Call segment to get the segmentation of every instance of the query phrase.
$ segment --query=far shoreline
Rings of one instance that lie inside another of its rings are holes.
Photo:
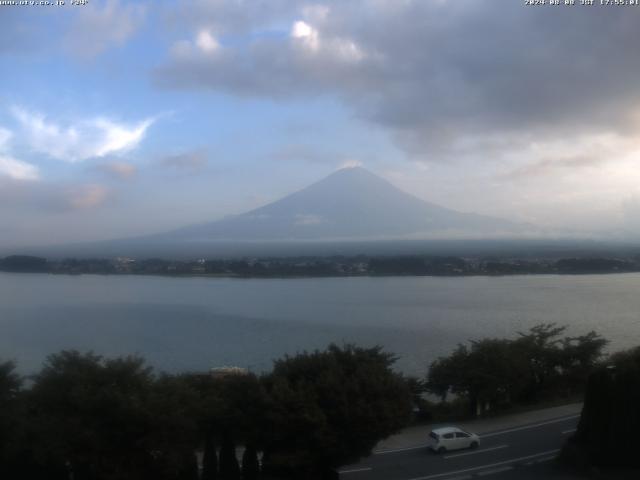
[[[232,259],[213,259],[173,260],[158,258],[144,258],[140,259],[127,257],[83,259],[73,258],[57,260],[25,255],[14,255],[0,259],[0,273],[32,273],[75,276],[80,275],[93,275],[156,276],[173,278],[290,279],[325,278],[365,278],[438,277],[445,278],[478,277],[491,278],[520,276],[559,275],[606,275],[628,273],[640,273],[640,257],[570,257],[557,259],[508,257],[503,258],[418,255],[372,256],[317,256],[274,258],[245,257]]]

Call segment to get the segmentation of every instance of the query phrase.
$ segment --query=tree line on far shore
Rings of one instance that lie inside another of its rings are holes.
[[[562,274],[596,274],[636,272],[640,271],[640,256],[617,257],[539,258],[504,258],[492,256],[468,257],[425,255],[384,255],[322,256],[210,259],[173,260],[158,258],[77,258],[55,259],[24,255],[13,255],[0,259],[0,271],[22,273],[79,274],[102,274],[168,275],[172,276],[193,275],[267,278],[274,277],[329,277],[352,276],[458,276],[481,275]]]
[[[17,374],[14,362],[0,362],[0,478],[68,480],[186,480],[296,478],[314,479],[337,478],[334,470],[368,455],[377,443],[415,420],[446,420],[458,415],[472,416],[523,405],[581,397],[590,374],[604,369],[606,340],[593,331],[580,336],[564,336],[566,328],[542,323],[511,339],[488,338],[460,345],[449,355],[432,362],[424,379],[406,377],[392,370],[396,357],[380,348],[330,345],[326,350],[287,356],[275,362],[272,371],[259,376],[248,372],[167,374],[154,372],[140,356],[106,358],[90,353],[65,351],[49,356],[38,373],[26,378]]]

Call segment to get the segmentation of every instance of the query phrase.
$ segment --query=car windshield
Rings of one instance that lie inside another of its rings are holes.
[[[439,436],[435,433],[433,432],[434,431],[430,432],[429,436],[434,439],[437,440],[438,440]]]

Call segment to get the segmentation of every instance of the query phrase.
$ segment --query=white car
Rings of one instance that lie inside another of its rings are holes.
[[[467,448],[476,449],[480,444],[480,440],[477,434],[467,432],[457,427],[444,427],[435,429],[430,432],[428,444],[429,448],[435,452],[442,453],[451,450],[463,449]]]

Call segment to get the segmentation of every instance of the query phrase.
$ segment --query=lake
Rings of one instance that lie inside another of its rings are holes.
[[[35,372],[48,354],[64,349],[90,350],[109,356],[139,353],[153,366],[165,371],[204,370],[215,366],[238,365],[257,372],[268,370],[276,358],[299,351],[323,348],[331,342],[352,342],[362,346],[382,345],[399,357],[395,368],[410,374],[424,374],[430,361],[453,350],[457,343],[490,336],[512,337],[540,322],[554,322],[569,326],[568,334],[581,334],[593,329],[611,341],[609,351],[640,345],[640,274],[564,276],[450,277],[425,277],[264,279],[196,278],[82,275],[78,276],[0,273],[0,359],[17,359],[21,373]]]

